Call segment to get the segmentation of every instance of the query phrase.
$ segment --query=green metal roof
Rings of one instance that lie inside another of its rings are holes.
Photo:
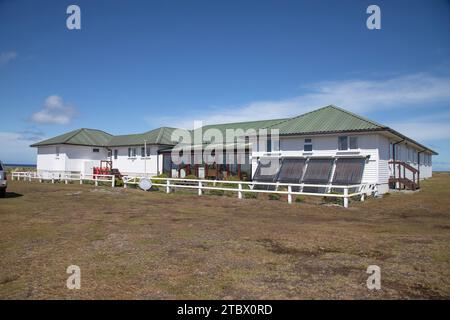
[[[249,129],[259,130],[260,129],[278,129],[280,136],[287,135],[307,135],[346,132],[388,131],[403,139],[410,141],[436,154],[436,152],[405,136],[390,128],[353,113],[335,106],[331,105],[291,118],[232,123],[208,125],[202,127],[203,132],[209,129],[216,129],[220,130],[226,139],[226,129],[241,129],[245,131]],[[111,147],[118,146],[143,145],[145,141],[148,144],[171,145],[175,144],[171,139],[171,135],[176,128],[166,127],[162,127],[140,134],[122,135],[114,136],[101,130],[89,129],[80,129],[66,133],[56,137],[33,144],[32,147],[56,144],[68,144]],[[190,134],[194,133],[191,129]]]
[[[118,146],[139,145],[143,145],[144,143],[151,144],[173,145],[174,144],[171,140],[171,134],[177,128],[162,127],[140,134],[123,135],[113,136],[107,144],[107,146]]]
[[[209,129],[217,129],[222,132],[225,139],[226,130],[231,129],[235,130],[237,129],[241,129],[245,131],[251,129],[257,130],[271,127],[284,121],[289,120],[289,118],[284,119],[279,119],[265,120],[245,122],[241,122],[221,124],[207,125],[202,127],[202,131],[205,131]]]
[[[31,147],[35,147],[48,145],[63,144],[83,145],[92,146],[106,146],[112,135],[101,130],[93,129],[82,128],[48,139],[31,145]]]
[[[280,135],[298,135],[318,133],[346,132],[359,131],[383,130],[387,128],[387,127],[335,106],[327,106],[301,115],[271,126],[270,129],[278,129]]]

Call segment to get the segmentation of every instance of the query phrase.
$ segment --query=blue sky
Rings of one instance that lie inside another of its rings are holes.
[[[441,154],[434,159],[436,169],[450,169],[450,1],[262,1],[217,0],[213,1],[98,1],[20,1],[2,0],[0,4],[0,104],[2,123],[0,127],[0,157],[4,162],[35,163],[35,150],[27,146],[33,142],[81,127],[96,128],[115,134],[143,132],[161,125],[191,127],[193,119],[211,123],[294,116],[323,105],[334,104],[388,125],[437,150]],[[66,25],[66,7],[76,3],[81,9],[81,30],[67,30]],[[366,9],[371,3],[381,7],[381,30],[368,30],[366,26]]]

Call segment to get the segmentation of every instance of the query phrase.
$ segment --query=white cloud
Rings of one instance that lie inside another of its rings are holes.
[[[405,135],[409,137],[418,141],[443,140],[450,139],[450,127],[448,123],[432,122],[402,122],[400,123],[392,123],[391,127]]]
[[[444,140],[450,139],[450,112],[439,112],[437,113],[428,114],[418,117],[411,117],[394,122],[389,122],[388,125],[398,131],[407,136],[419,141]]]
[[[35,140],[23,134],[14,132],[0,132],[0,159],[5,163],[31,164],[36,163],[36,148],[29,148],[30,145],[36,142]]]
[[[357,79],[342,81],[331,81],[315,83],[304,87],[305,93],[292,98],[272,101],[256,101],[240,106],[216,107],[212,109],[217,111],[208,112],[200,119],[200,116],[188,118],[184,117],[180,122],[180,117],[148,118],[151,123],[164,121],[173,126],[191,128],[194,120],[200,120],[206,123],[220,123],[277,118],[290,117],[324,106],[333,104],[358,113],[365,113],[395,108],[428,108],[428,104],[445,101],[450,101],[450,78],[423,73],[409,75],[399,76],[381,80],[363,80]]]
[[[4,52],[0,53],[0,65],[5,65],[16,58],[17,57],[17,53],[13,51],[8,51],[10,52]]]
[[[57,95],[52,95],[47,97],[44,104],[43,109],[35,113],[31,117],[31,121],[37,123],[63,124],[67,124],[71,121],[75,114],[75,110],[74,107],[64,103],[62,98]]]

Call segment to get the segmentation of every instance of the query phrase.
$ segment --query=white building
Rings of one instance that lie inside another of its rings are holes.
[[[114,136],[103,131],[91,129],[80,129],[31,145],[38,148],[37,163],[38,171],[82,172],[91,174],[94,166],[100,166],[102,160],[107,161],[124,175],[154,175],[165,173],[171,176],[184,176],[190,174],[207,178],[224,178],[230,175],[238,176],[242,179],[252,179],[264,181],[282,181],[324,184],[332,182],[336,184],[348,184],[367,183],[376,184],[379,194],[387,192],[392,187],[415,189],[419,187],[419,181],[432,176],[432,157],[436,152],[390,128],[334,106],[328,106],[293,118],[212,125],[201,128],[203,133],[209,129],[214,129],[225,137],[227,129],[241,129],[245,132],[276,129],[279,133],[279,148],[272,148],[271,140],[263,148],[253,145],[248,139],[244,149],[235,150],[236,156],[246,159],[245,165],[234,162],[222,163],[174,165],[171,160],[170,153],[176,142],[171,139],[175,128],[162,127],[140,134]],[[262,176],[260,170],[266,158],[281,162],[281,166],[271,175]],[[191,137],[195,133],[190,131]]]

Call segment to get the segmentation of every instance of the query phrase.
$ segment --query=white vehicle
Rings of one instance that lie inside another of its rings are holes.
[[[7,183],[6,169],[1,161],[0,162],[0,197],[4,197],[6,193]]]

